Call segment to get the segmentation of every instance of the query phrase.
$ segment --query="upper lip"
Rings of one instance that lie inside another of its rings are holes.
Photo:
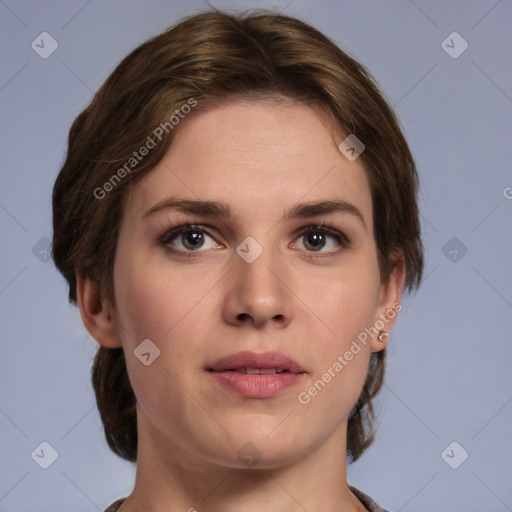
[[[246,368],[255,369],[275,369],[279,371],[286,371],[297,374],[306,372],[296,361],[277,351],[271,351],[259,353],[248,351],[243,351],[223,357],[215,362],[206,369],[210,371],[219,372]]]

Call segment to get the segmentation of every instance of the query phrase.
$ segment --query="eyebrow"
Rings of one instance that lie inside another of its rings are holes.
[[[161,201],[150,208],[143,214],[142,218],[145,218],[158,212],[165,209],[172,209],[187,213],[215,216],[225,218],[229,218],[232,216],[231,209],[228,204],[215,201],[206,201],[172,198],[168,198]]]
[[[232,211],[229,205],[226,203],[215,201],[207,201],[184,199],[170,197],[159,202],[150,208],[143,214],[142,218],[145,218],[163,210],[170,209],[176,210],[187,213],[210,216],[214,216],[227,219],[232,217]],[[306,218],[337,213],[344,213],[357,217],[366,229],[366,224],[363,216],[358,208],[349,202],[342,200],[326,200],[322,201],[302,203],[295,205],[284,213],[284,219]]]
[[[366,229],[364,217],[358,208],[352,204],[343,200],[328,200],[324,201],[312,202],[297,204],[283,214],[285,219],[302,218],[306,218],[337,213],[345,213],[357,217]]]

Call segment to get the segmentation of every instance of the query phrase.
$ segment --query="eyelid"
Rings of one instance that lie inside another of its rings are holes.
[[[315,232],[320,232],[329,236],[335,239],[341,246],[346,247],[351,247],[351,242],[345,234],[334,228],[324,224],[321,225],[312,225],[301,228],[297,231],[295,240],[300,237],[308,233]]]
[[[159,238],[160,242],[164,243],[168,243],[179,235],[185,232],[197,230],[203,232],[212,238],[215,238],[210,232],[207,226],[199,224],[184,223],[171,228],[166,229],[163,235]]]
[[[199,251],[186,251],[174,248],[169,243],[183,233],[196,230],[201,231],[214,240],[216,244],[225,245],[217,241],[217,237],[212,234],[209,227],[202,224],[190,223],[185,222],[182,224],[167,228],[162,236],[158,239],[159,243],[176,253],[190,255],[197,255],[208,250]],[[313,232],[319,232],[331,237],[342,247],[350,247],[351,243],[345,234],[336,229],[325,224],[320,225],[308,225],[301,228],[296,231],[292,243],[295,243],[300,237]],[[316,257],[327,256],[339,251],[319,252],[315,254],[315,251],[305,251]]]
[[[180,249],[173,246],[171,242],[179,237],[183,233],[194,231],[200,231],[213,240],[216,245],[224,246],[225,245],[217,241],[217,237],[211,234],[207,226],[199,224],[184,223],[176,226],[167,228],[162,236],[158,237],[158,243],[167,251],[171,251],[176,257],[199,258],[204,257],[206,253],[210,252],[213,248],[193,250]]]

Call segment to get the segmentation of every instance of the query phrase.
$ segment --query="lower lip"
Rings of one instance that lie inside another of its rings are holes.
[[[302,378],[304,374],[297,374],[286,372],[278,374],[262,375],[260,374],[250,375],[233,371],[226,371],[224,372],[210,372],[216,380],[225,386],[245,397],[252,398],[270,398],[276,396],[285,390],[297,384]]]

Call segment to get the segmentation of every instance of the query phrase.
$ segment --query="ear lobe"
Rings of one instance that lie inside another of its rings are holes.
[[[119,338],[115,322],[110,310],[110,306],[107,300],[102,299],[100,286],[98,282],[89,276],[85,275],[81,275],[77,273],[77,301],[83,323],[90,334],[99,344],[107,348],[118,348],[122,346],[121,340]]]
[[[381,284],[374,324],[377,334],[372,337],[371,348],[372,352],[377,352],[386,348],[389,343],[389,336],[398,316],[398,313],[401,309],[401,301],[405,279],[405,263],[402,253],[395,255],[394,261],[394,265],[387,282]]]

